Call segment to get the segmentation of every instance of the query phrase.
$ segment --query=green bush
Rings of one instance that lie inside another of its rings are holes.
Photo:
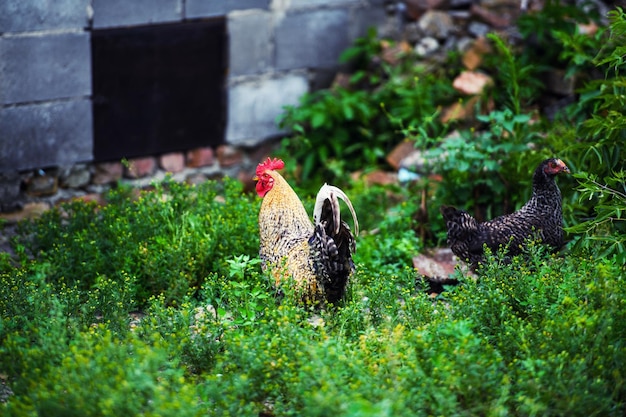
[[[582,249],[595,251],[601,257],[615,255],[622,263],[626,263],[626,222],[623,212],[626,202],[626,148],[624,144],[626,137],[626,118],[625,105],[626,81],[624,60],[626,36],[626,15],[621,7],[609,13],[611,22],[608,39],[598,38],[596,42],[599,52],[595,55],[587,55],[587,60],[595,64],[605,72],[605,78],[590,81],[582,88],[580,102],[573,105],[571,111],[585,117],[577,131],[579,139],[568,147],[568,152],[577,155],[579,173],[575,175],[579,182],[578,193],[572,203],[576,205],[578,217],[567,230],[585,238],[577,239],[577,246]]]
[[[623,266],[613,258],[600,260],[572,255],[559,259],[532,245],[528,254],[503,265],[495,257],[485,266],[478,281],[456,272],[462,285],[433,300],[417,284],[410,258],[423,247],[412,229],[411,204],[402,201],[384,212],[377,233],[359,237],[356,261],[358,270],[352,278],[347,299],[339,306],[316,312],[295,304],[291,297],[276,299],[271,278],[261,273],[257,255],[248,255],[248,241],[224,256],[216,269],[207,273],[199,287],[178,296],[165,292],[147,297],[140,312],[131,312],[138,305],[130,298],[139,284],[134,279],[112,280],[99,277],[89,289],[77,281],[72,286],[48,279],[76,254],[53,258],[42,248],[32,260],[22,259],[6,269],[0,277],[0,367],[14,393],[0,408],[4,415],[80,414],[85,415],[221,415],[225,416],[420,415],[622,415],[626,397],[624,381],[626,316]],[[174,199],[193,213],[198,198],[197,187],[183,187]],[[385,198],[377,188],[355,199],[372,208]],[[249,195],[230,195],[232,206],[252,211]],[[152,210],[153,199],[143,198],[135,201],[139,213]],[[120,208],[130,203],[124,199],[111,202],[110,212],[128,214]],[[180,229],[182,242],[201,233],[189,227]],[[58,228],[81,230],[68,216]],[[144,230],[143,222],[154,225],[151,219],[135,217],[136,230]]]
[[[110,203],[102,207],[78,202],[69,203],[44,214],[41,219],[21,225],[21,234],[28,237],[21,242],[32,255],[42,262],[49,261],[51,266],[45,279],[52,284],[77,285],[84,289],[128,281],[135,287],[126,300],[133,300],[136,307],[142,307],[150,296],[164,294],[168,300],[177,300],[191,289],[198,288],[210,273],[226,274],[228,270],[227,258],[237,252],[254,256],[258,251],[257,221],[259,200],[241,198],[241,184],[228,178],[223,183],[209,182],[196,186],[167,181],[157,185],[155,190],[141,193],[137,198],[129,190],[124,188],[112,191],[106,197]]]
[[[479,282],[468,280],[451,300],[455,305],[452,316],[462,318],[472,314],[473,330],[484,337],[499,351],[508,370],[510,380],[514,382],[511,388],[512,399],[523,415],[542,414],[613,415],[623,404],[624,374],[620,371],[626,359],[626,352],[618,338],[625,334],[623,300],[623,278],[622,265],[614,259],[579,258],[573,255],[563,259],[543,254],[545,248],[531,245],[529,257],[517,258],[510,264],[502,264],[493,260],[483,269]]]
[[[518,20],[517,25],[525,41],[525,46],[521,58],[525,64],[532,64],[538,68],[540,77],[542,72],[550,68],[561,68],[568,63],[568,56],[573,45],[565,43],[566,38],[577,35],[577,23],[587,24],[593,22],[601,25],[600,11],[597,5],[592,2],[586,2],[575,5],[565,1],[557,0],[547,0],[542,6],[541,10],[529,13],[522,14]],[[591,37],[585,35],[579,39],[576,46],[579,51],[588,46]],[[583,60],[577,58],[576,65],[581,64]]]
[[[619,415],[623,409],[625,387],[622,369],[626,358],[621,340],[624,334],[624,305],[621,285],[620,266],[609,260],[599,263],[586,259],[559,259],[548,257],[537,248],[524,259],[518,258],[510,265],[490,263],[477,283],[469,278],[443,302],[432,302],[425,294],[403,291],[410,283],[385,276],[385,284],[357,282],[356,292],[371,295],[384,288],[387,306],[377,313],[367,297],[353,299],[333,314],[322,314],[323,324],[314,325],[306,313],[291,306],[283,306],[269,312],[267,318],[244,336],[237,332],[224,335],[225,348],[204,387],[217,415],[254,415],[268,413],[282,415],[461,415]],[[418,316],[407,315],[410,310],[419,312]]]
[[[348,86],[338,86],[305,94],[297,106],[288,106],[280,120],[280,125],[292,131],[294,136],[283,140],[283,156],[287,159],[296,161],[302,166],[298,177],[306,183],[332,182],[341,185],[348,184],[349,173],[367,167],[385,166],[384,158],[403,138],[393,123],[403,122],[407,125],[410,120],[430,119],[442,103],[452,101],[456,95],[444,73],[439,73],[416,63],[414,53],[399,54],[397,63],[388,63],[381,57],[382,47],[375,31],[370,30],[368,36],[358,39],[354,47],[347,50],[342,57],[343,61],[352,62],[354,69]],[[435,124],[434,129],[442,129]]]
[[[534,141],[538,139],[537,132],[527,127],[531,116],[524,114],[515,114],[508,109],[503,111],[494,111],[485,116],[478,116],[478,120],[488,123],[488,129],[478,132],[473,130],[461,131],[458,135],[446,138],[439,146],[430,148],[425,156],[432,166],[434,172],[441,174],[443,180],[436,185],[435,199],[446,204],[469,208],[474,207],[476,217],[483,220],[513,211],[530,198],[533,171],[545,156],[533,154]],[[435,210],[431,217],[438,218],[438,207],[433,207]]]
[[[295,158],[301,165],[293,164],[292,174],[305,183],[327,181],[346,183],[350,172],[366,167],[380,166],[383,158],[397,142],[409,136],[423,152],[431,170],[442,175],[442,183],[424,182],[423,186],[434,192],[434,204],[427,204],[429,223],[425,234],[440,243],[445,231],[438,212],[438,205],[442,203],[473,209],[473,214],[481,220],[514,211],[530,198],[532,171],[543,158],[554,156],[564,159],[575,173],[588,172],[600,183],[619,182],[619,177],[611,174],[623,170],[623,114],[621,69],[623,52],[623,19],[620,7],[612,12],[610,31],[602,27],[593,35],[579,33],[577,24],[602,21],[597,9],[591,3],[584,8],[569,6],[557,1],[548,1],[539,12],[523,14],[517,23],[524,39],[521,46],[513,46],[496,34],[488,34],[495,51],[487,56],[481,70],[491,73],[495,86],[486,91],[477,106],[487,108],[484,103],[493,103],[494,108],[486,114],[478,114],[474,120],[443,124],[439,118],[440,109],[455,98],[450,80],[458,73],[458,56],[451,55],[445,65],[446,70],[434,71],[421,66],[411,52],[398,53],[393,61],[385,60],[384,53],[389,51],[372,31],[345,52],[343,58],[355,65],[349,87],[337,87],[304,95],[301,105],[287,109],[280,122],[296,134],[283,142],[285,154]],[[554,124],[537,112],[537,102],[543,92],[547,71],[562,71],[566,77],[575,77],[578,95],[574,104],[558,114]],[[592,205],[576,199],[589,195],[589,189],[574,193],[575,181],[566,177],[560,181],[566,203],[564,208],[566,225],[573,226],[583,217],[593,222],[593,208],[608,206],[597,199]],[[607,236],[607,253],[621,252],[620,239],[600,228],[595,237]],[[611,208],[598,214],[599,219],[611,219],[621,234],[622,222],[619,213]],[[621,189],[611,186],[608,194],[596,187],[594,196],[617,196]],[[567,230],[572,234],[594,229],[579,227]],[[453,128],[457,128],[456,135],[446,136]],[[618,199],[608,205],[612,207],[621,204]]]
[[[76,334],[67,344],[56,360],[55,366],[42,368],[29,360],[23,362],[28,365],[23,371],[29,385],[6,405],[3,415],[20,416],[31,415],[98,416],[143,415],[176,416],[200,416],[202,409],[196,388],[186,382],[183,371],[160,344],[159,336],[150,343],[140,340],[129,333],[122,339],[101,327],[94,327],[87,331]],[[18,354],[30,358],[42,353],[37,348],[25,347]]]

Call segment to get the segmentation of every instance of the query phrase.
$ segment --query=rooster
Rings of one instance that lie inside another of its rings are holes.
[[[340,217],[339,199],[344,200],[353,216],[355,233],[358,237],[358,221],[352,204],[343,191],[336,187],[324,184],[318,192],[315,203],[312,223],[299,197],[277,170],[284,168],[283,160],[269,158],[258,165],[256,172],[256,191],[263,200],[259,211],[260,253],[263,270],[270,270],[278,287],[292,279],[295,284],[295,289],[304,302],[316,305],[331,303],[335,304],[344,297],[349,278],[355,269],[352,256],[355,251],[355,239],[349,227]]]
[[[484,262],[484,244],[495,253],[500,247],[505,248],[507,256],[514,256],[521,253],[523,244],[526,239],[537,237],[541,241],[555,249],[559,249],[563,243],[561,194],[555,180],[556,175],[563,172],[570,173],[569,168],[559,159],[551,158],[543,161],[536,169],[533,176],[532,195],[529,201],[516,212],[498,217],[490,221],[480,223],[465,211],[448,206],[441,206],[441,212],[447,226],[447,240],[454,254],[464,261],[468,261],[473,270],[477,269],[479,263]]]

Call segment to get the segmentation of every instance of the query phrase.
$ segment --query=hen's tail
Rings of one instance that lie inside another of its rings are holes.
[[[309,241],[312,249],[313,258],[317,276],[323,286],[328,302],[335,303],[343,298],[348,279],[354,268],[352,256],[356,249],[355,238],[359,231],[358,220],[354,209],[347,195],[341,189],[324,183],[317,196],[313,215],[315,230]],[[350,211],[354,222],[355,234],[351,232],[347,223],[341,219],[340,212],[339,199],[343,199]]]
[[[462,210],[459,210],[454,207],[445,205],[441,205],[440,211],[443,217],[446,222],[450,221],[453,222],[458,222],[459,218],[463,217],[463,213],[466,213]]]
[[[480,241],[477,237],[479,233],[479,225],[476,219],[470,215],[465,211],[448,206],[442,206],[440,210],[443,217],[446,222],[447,232],[447,242],[454,254],[462,260],[470,263],[474,269],[476,264],[481,258],[483,249]]]
[[[448,238],[449,241],[454,240],[461,240],[468,239],[471,235],[477,231],[478,225],[477,220],[465,211],[456,209],[455,207],[442,205],[440,211],[446,223]]]

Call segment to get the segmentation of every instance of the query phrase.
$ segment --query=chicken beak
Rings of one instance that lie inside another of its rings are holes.
[[[253,177],[253,181],[258,181],[259,179],[260,178],[256,175]]]
[[[564,172],[569,174],[570,173],[570,169],[567,166],[563,161],[559,159],[558,162],[560,164],[561,170],[560,172]]]

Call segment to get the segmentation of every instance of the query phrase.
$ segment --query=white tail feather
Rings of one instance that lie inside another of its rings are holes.
[[[317,195],[313,214],[314,222],[317,224],[320,220],[323,204],[326,199],[329,199],[332,209],[334,218],[336,219],[335,224],[335,233],[338,233],[340,226],[340,210],[338,198],[342,199],[348,207],[351,213],[354,223],[355,231],[354,236],[358,236],[359,230],[358,220],[354,209],[351,202],[345,193],[337,187],[326,184],[325,183],[320,189]]]

